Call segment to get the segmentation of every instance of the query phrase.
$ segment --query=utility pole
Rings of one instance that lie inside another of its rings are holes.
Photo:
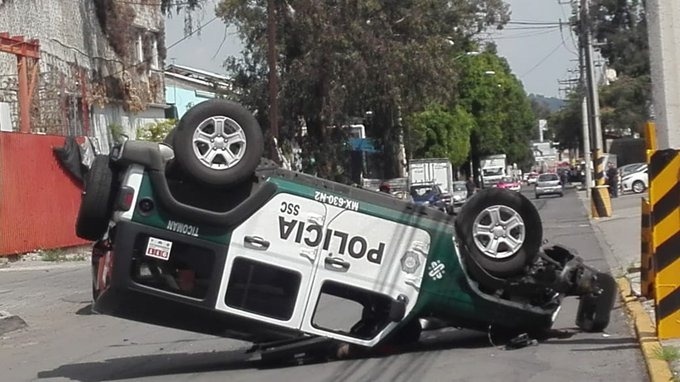
[[[584,94],[582,102],[582,124],[583,146],[583,156],[585,160],[585,183],[584,188],[586,192],[586,196],[590,199],[590,187],[592,187],[592,164],[591,159],[592,151],[590,135],[591,135],[589,106],[586,96]],[[584,43],[585,39],[583,33],[580,34],[579,49],[579,75],[581,87],[581,91],[586,91],[587,87],[585,69],[585,50],[586,44]],[[579,21],[584,25],[582,16],[582,12],[579,12]]]
[[[604,186],[603,142],[602,137],[600,117],[600,109],[598,89],[596,81],[593,58],[594,52],[592,40],[592,23],[590,19],[590,0],[582,0],[581,5],[582,6],[581,13],[582,17],[581,22],[583,38],[583,45],[587,86],[587,90],[589,105],[589,118],[594,146],[593,160],[595,169],[595,178],[596,186]]]
[[[657,129],[658,149],[680,148],[680,104],[680,60],[678,59],[680,52],[680,7],[677,1],[659,0],[647,0],[646,8],[648,25],[653,96],[653,103]]]
[[[267,57],[269,73],[268,72],[269,108],[269,112],[270,132],[272,141],[272,158],[278,162],[278,155],[276,151],[277,146],[274,140],[278,140],[279,133],[278,128],[278,90],[277,58],[276,37],[276,0],[268,0],[267,7],[267,36],[268,52]]]

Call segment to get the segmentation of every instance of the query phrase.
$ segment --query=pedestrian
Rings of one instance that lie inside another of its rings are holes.
[[[467,198],[469,199],[474,194],[476,187],[475,183],[472,176],[469,176],[467,181],[466,184]]]
[[[615,165],[610,162],[607,169],[606,174],[608,179],[609,193],[612,198],[616,198],[618,195],[618,171]]]

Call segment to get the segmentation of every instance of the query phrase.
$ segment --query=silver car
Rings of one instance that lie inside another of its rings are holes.
[[[563,186],[558,175],[554,173],[547,173],[545,174],[540,174],[537,179],[535,189],[535,198],[537,199],[544,195],[559,195],[561,198],[563,195]]]
[[[452,201],[455,206],[464,204],[467,198],[467,190],[465,181],[454,181],[452,184]]]

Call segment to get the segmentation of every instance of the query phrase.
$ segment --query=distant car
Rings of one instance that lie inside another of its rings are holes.
[[[521,186],[520,182],[513,179],[509,177],[504,177],[496,185],[497,188],[502,188],[510,190],[519,192],[521,190]]]
[[[535,192],[535,198],[538,199],[542,196],[547,195],[559,195],[561,198],[563,195],[563,186],[558,175],[555,173],[547,173],[539,175],[536,181]]]
[[[637,172],[629,173],[621,178],[621,185],[624,192],[631,191],[638,194],[644,192],[648,187],[648,170],[646,164],[642,170]]]
[[[527,185],[535,184],[537,179],[539,175],[538,173],[533,172],[528,174],[526,179]]]
[[[629,164],[619,167],[618,170],[619,175],[620,179],[622,179],[628,175],[638,172],[640,172],[647,169],[647,164],[645,163],[631,163],[633,164]]]
[[[424,185],[413,185],[410,189],[410,193],[414,203],[420,205],[438,209],[442,211],[452,213],[452,207],[450,206],[451,196],[443,192],[439,186],[435,184],[426,184]]]
[[[465,181],[454,181],[452,184],[452,199],[453,205],[460,205],[464,204],[467,198],[467,190]]]

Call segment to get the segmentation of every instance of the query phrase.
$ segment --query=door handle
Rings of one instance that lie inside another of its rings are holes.
[[[247,248],[257,250],[266,250],[270,247],[270,242],[258,236],[245,236],[244,239],[244,246]]]
[[[300,252],[300,256],[301,256],[307,259],[312,263],[314,263],[316,259],[316,253],[314,250],[302,249]]]
[[[344,261],[339,258],[332,257],[328,256],[330,257],[326,257],[324,261],[326,269],[338,272],[346,272],[349,270],[350,266],[349,262]]]

